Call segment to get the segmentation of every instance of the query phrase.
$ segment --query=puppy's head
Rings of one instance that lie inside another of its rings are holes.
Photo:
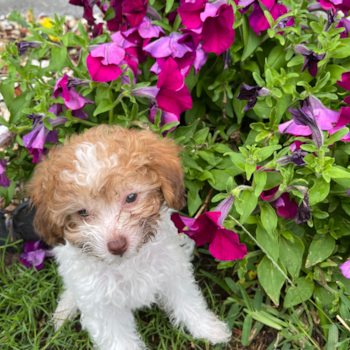
[[[179,209],[184,205],[184,192],[183,173],[178,155],[180,148],[170,139],[159,139],[153,132],[129,130],[119,127],[111,128],[105,125],[90,129],[83,134],[74,136],[62,146],[52,149],[45,160],[36,167],[33,177],[27,188],[33,203],[37,208],[34,225],[39,235],[50,245],[65,244],[65,239],[82,249],[88,254],[109,263],[119,262],[137,253],[138,249],[155,234],[158,220],[165,201],[170,208]]]

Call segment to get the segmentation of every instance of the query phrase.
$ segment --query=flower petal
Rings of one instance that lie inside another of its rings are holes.
[[[87,58],[87,65],[89,73],[92,79],[93,80],[99,82],[108,82],[117,79],[122,73],[122,71],[120,67],[116,65],[112,64],[107,66],[105,66],[101,64],[102,58],[98,57],[94,57],[90,54]]]
[[[341,271],[344,276],[345,277],[349,279],[350,279],[350,260],[347,261],[339,266],[339,267]]]

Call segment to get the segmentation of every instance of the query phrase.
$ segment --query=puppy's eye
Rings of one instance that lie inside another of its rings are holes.
[[[126,203],[130,203],[135,202],[135,201],[137,198],[137,194],[131,194],[127,196],[126,199]]]
[[[84,209],[79,211],[78,210],[78,214],[83,217],[88,217],[89,215],[86,209]]]

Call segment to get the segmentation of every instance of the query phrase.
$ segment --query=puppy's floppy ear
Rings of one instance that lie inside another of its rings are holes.
[[[178,210],[184,207],[186,203],[185,198],[184,173],[181,164],[181,159],[179,155],[182,149],[171,138],[160,138],[154,133],[150,131],[142,131],[138,134],[146,144],[147,149],[151,155],[151,167],[159,176],[161,183],[161,189],[164,197],[169,207]]]
[[[34,220],[34,227],[38,235],[49,245],[53,246],[60,243],[64,244],[65,242],[63,238],[64,235],[63,226],[60,226],[56,223],[50,210],[50,202],[54,192],[54,182],[55,182],[49,169],[49,160],[46,159],[39,163],[36,167],[32,178],[26,187],[26,191],[31,198],[31,202],[36,208],[36,212]]]

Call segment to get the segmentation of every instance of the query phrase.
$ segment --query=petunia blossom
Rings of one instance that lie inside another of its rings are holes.
[[[347,261],[339,266],[339,267],[341,271],[345,278],[350,279],[350,260],[349,260]]]
[[[179,14],[181,18],[181,20],[184,26],[190,29],[195,29],[199,28],[202,24],[202,21],[200,16],[203,11],[204,11],[206,3],[208,3],[208,0],[193,0],[195,1],[187,2],[183,3],[182,5],[178,7],[177,11]]]
[[[243,86],[240,87],[240,91],[238,95],[237,94],[237,99],[242,100],[247,100],[248,102],[244,109],[244,111],[246,111],[253,108],[257,102],[257,98],[258,96],[262,96],[270,94],[269,90],[263,87],[258,86],[250,86],[244,83],[243,82]]]
[[[6,188],[10,186],[11,182],[7,177],[5,173],[6,169],[6,162],[2,159],[0,157],[0,187],[6,187]]]
[[[348,91],[350,91],[350,71],[342,73],[340,82],[339,80],[338,82],[337,80],[337,84],[341,87]]]
[[[25,248],[24,252],[20,254],[20,260],[22,264],[28,267],[37,269],[37,270],[41,269],[44,265],[44,259],[47,257],[52,257],[54,254],[52,250],[45,248],[44,244],[39,240],[40,241],[29,241],[25,243]]]
[[[122,9],[123,15],[127,20],[132,28],[136,26],[141,23],[142,19],[145,17],[147,10],[147,6],[148,0],[124,0],[122,3]]]
[[[178,122],[180,121],[180,117],[179,116],[169,112],[162,111],[161,116],[160,127],[161,127],[166,124],[173,122]],[[148,117],[150,122],[152,122],[154,125],[155,120],[156,112],[157,114],[158,108],[155,106],[154,106],[150,108]],[[171,132],[177,128],[175,127],[174,127],[169,130],[168,130],[163,134],[167,134],[169,132]]]
[[[74,88],[70,87],[70,81],[74,83],[74,79],[70,78],[65,74],[63,77],[58,79],[55,86],[54,91],[54,95],[55,99],[61,95],[65,102],[65,106],[67,109],[78,110],[82,109],[86,104],[95,103],[87,99],[78,93]]]
[[[290,154],[292,155],[284,156],[276,160],[276,163],[279,165],[285,165],[290,163],[294,163],[296,165],[301,166],[306,165],[304,158],[308,153],[306,152],[304,152],[300,149],[294,153]]]
[[[339,22],[335,28],[345,28],[345,31],[341,33],[340,34],[340,38],[347,38],[349,37],[350,27],[350,21],[347,19],[343,17],[344,18],[341,18]]]
[[[233,202],[233,197],[229,196],[217,207],[215,211],[202,214],[196,219],[189,218],[181,216],[177,213],[173,214],[171,217],[178,231],[186,234],[194,240],[197,246],[209,243],[209,250],[214,258],[224,261],[230,261],[238,259],[243,259],[247,252],[246,246],[240,243],[238,235],[233,231],[229,230],[221,225],[229,212]],[[189,230],[183,230],[186,225]]]
[[[304,70],[308,69],[309,72],[311,76],[316,77],[318,69],[318,65],[317,67],[318,62],[325,58],[325,54],[317,54],[313,51],[308,49],[308,48],[303,45],[297,45],[294,47],[294,51],[304,56],[305,60],[303,66],[301,70],[303,72]]]
[[[213,52],[217,55],[219,55],[229,48],[233,44],[235,36],[235,32],[233,28],[234,18],[234,14],[232,5],[228,5],[220,1],[205,4],[205,10],[199,15],[203,23],[202,36],[202,49],[208,53]]]
[[[93,25],[95,21],[95,19],[93,16],[93,8],[94,2],[90,2],[89,0],[69,0],[69,3],[76,6],[80,6],[84,8],[84,12],[83,17],[84,18],[87,20],[89,25]]]
[[[101,82],[108,82],[116,79],[122,74],[122,70],[119,66],[125,57],[125,49],[114,42],[101,45],[92,51],[88,56],[86,61],[88,70],[90,75],[94,81]]]
[[[32,42],[22,41],[24,42],[14,44],[17,46],[19,55],[20,56],[24,55],[29,48],[36,48],[41,46],[42,44],[43,43],[36,42]]]
[[[344,11],[342,12],[347,13],[350,9],[350,1],[348,0],[316,0],[324,10],[327,10],[332,9],[333,13],[334,12],[337,10]]]

